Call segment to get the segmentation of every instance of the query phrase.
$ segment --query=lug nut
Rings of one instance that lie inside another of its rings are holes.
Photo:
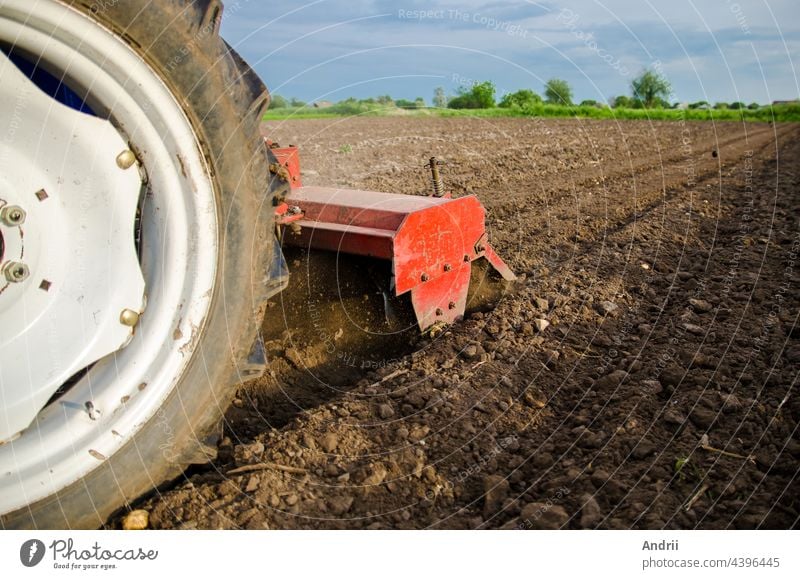
[[[0,212],[0,221],[8,227],[15,227],[23,224],[26,219],[26,212],[21,207],[13,205],[6,205]]]
[[[448,307],[451,311],[452,310],[456,309],[457,305],[456,302],[450,301]]]
[[[119,168],[126,170],[133,166],[137,160],[135,154],[130,150],[124,150],[117,156],[116,161]]]
[[[444,269],[445,272],[449,272],[452,270],[452,266],[449,264],[445,264],[443,269]]]
[[[140,317],[139,313],[133,310],[128,309],[124,309],[120,315],[120,323],[126,326],[130,327],[134,327],[138,324]]]
[[[24,281],[29,277],[30,273],[28,266],[25,263],[12,261],[7,263],[3,267],[3,274],[8,282],[13,283],[20,283]]]
[[[427,274],[422,274],[421,279],[422,282],[426,282],[429,281],[430,278],[429,277]]]

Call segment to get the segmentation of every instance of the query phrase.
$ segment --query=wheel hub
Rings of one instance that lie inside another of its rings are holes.
[[[102,358],[124,347],[131,339],[136,324],[129,324],[133,312],[137,321],[144,308],[145,284],[136,250],[134,228],[142,181],[133,154],[110,122],[69,109],[44,94],[0,52],[0,100],[7,104],[0,108],[0,126],[10,128],[0,144],[0,328],[0,394],[4,411],[0,421],[0,441],[8,441],[30,425],[54,394],[72,376]],[[120,164],[117,158],[133,156],[135,162]]]

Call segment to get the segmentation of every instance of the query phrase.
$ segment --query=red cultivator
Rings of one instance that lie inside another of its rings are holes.
[[[448,196],[428,197],[332,188],[302,186],[298,153],[295,147],[272,149],[281,166],[280,171],[291,184],[291,193],[277,210],[278,224],[285,229],[282,236],[285,245],[365,256],[391,261],[392,267],[392,289],[396,297],[409,293],[419,328],[423,331],[439,323],[449,324],[462,319],[466,308],[473,262],[483,258],[508,282],[517,278],[489,244],[485,224],[485,209],[474,195],[453,199]],[[435,177],[436,189],[440,188],[440,181]]]

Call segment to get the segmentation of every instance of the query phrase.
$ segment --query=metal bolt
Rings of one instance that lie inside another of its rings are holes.
[[[427,274],[422,274],[421,279],[422,282],[426,282],[429,281],[430,278],[429,277]]]
[[[139,313],[133,310],[128,309],[124,309],[120,315],[120,323],[126,326],[130,327],[134,327],[138,324],[140,317]]]
[[[456,302],[450,301],[452,302],[449,302],[448,307],[451,311],[452,310],[456,309],[457,305]]]
[[[124,150],[117,156],[116,161],[119,168],[126,170],[133,166],[137,160],[135,154],[130,150]]]
[[[15,227],[23,224],[26,219],[26,212],[21,207],[13,205],[6,205],[0,212],[0,219],[7,227]]]
[[[435,313],[436,313],[437,316],[442,316],[444,312],[443,311],[441,308],[437,308]]]
[[[470,257],[469,255],[465,255],[464,258],[464,262],[467,263],[471,261]]]
[[[3,267],[3,273],[7,281],[11,283],[20,283],[24,281],[29,277],[30,273],[28,266],[21,262],[9,261]]]
[[[449,264],[445,264],[443,269],[444,269],[445,272],[449,272],[452,270],[452,266]]]

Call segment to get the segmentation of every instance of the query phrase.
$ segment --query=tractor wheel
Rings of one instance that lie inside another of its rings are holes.
[[[254,355],[264,301],[284,285],[282,262],[273,231],[274,196],[283,194],[284,184],[269,175],[271,157],[259,135],[259,120],[270,99],[260,80],[217,34],[223,6],[217,1],[2,0],[0,8],[0,282],[0,528],[100,528],[112,513],[182,472],[190,464],[207,461],[214,451],[213,439],[237,385],[263,370],[263,360]]]

